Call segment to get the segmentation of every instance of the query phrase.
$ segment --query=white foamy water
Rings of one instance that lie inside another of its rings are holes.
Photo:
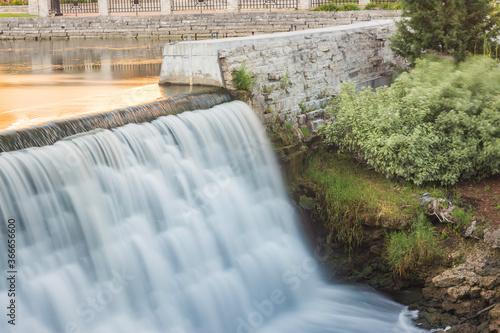
[[[9,325],[7,314],[9,280],[0,278],[0,298],[3,310],[0,332],[52,333],[67,332],[98,333],[206,333],[423,332],[411,325],[411,316],[403,306],[370,291],[350,286],[328,284],[323,281],[316,256],[307,249],[298,229],[298,219],[287,197],[276,161],[263,129],[253,111],[243,102],[231,102],[209,109],[160,118],[150,123],[125,125],[112,131],[102,130],[66,139],[50,146],[0,154],[0,191],[1,251],[0,266],[4,275],[7,270],[7,220],[16,219],[16,326]]]

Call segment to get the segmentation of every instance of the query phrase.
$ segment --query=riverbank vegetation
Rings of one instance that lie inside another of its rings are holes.
[[[379,290],[396,291],[411,297],[398,300],[420,311],[418,322],[425,328],[453,326],[449,332],[500,332],[500,298],[500,281],[498,277],[500,238],[500,86],[497,38],[500,26],[497,10],[486,0],[459,1],[447,0],[401,0],[401,4],[407,12],[408,20],[401,20],[396,35],[391,42],[393,50],[408,61],[409,66],[396,78],[391,86],[377,89],[360,89],[353,83],[342,84],[339,95],[333,98],[330,118],[319,131],[320,137],[308,137],[305,144],[312,147],[305,169],[291,184],[293,197],[323,242],[320,247],[326,254],[324,262],[331,277],[366,283]]]
[[[304,172],[292,182],[296,193],[300,187],[299,207],[308,202],[308,208],[317,221],[321,221],[320,233],[325,236],[327,247],[332,248],[334,244],[341,244],[348,253],[373,242],[374,228],[383,228],[387,231],[382,234],[382,253],[394,276],[407,275],[420,269],[424,265],[438,258],[441,252],[438,243],[440,235],[431,225],[425,206],[421,204],[420,198],[424,192],[434,197],[452,197],[454,192],[436,185],[419,186],[408,182],[388,179],[351,155],[342,153],[326,146],[321,146],[310,158]],[[444,225],[441,229],[449,227],[448,233],[452,234],[454,225]]]
[[[452,185],[460,181],[477,181],[500,171],[500,100],[498,96],[500,89],[500,69],[497,62],[486,57],[473,57],[457,66],[452,60],[438,57],[418,59],[415,69],[398,77],[392,85],[375,91],[367,89],[359,91],[353,83],[343,84],[332,111],[336,120],[323,127],[320,132],[326,143],[338,145],[341,150],[353,154],[387,177],[398,177],[417,184],[435,182],[444,185]]]

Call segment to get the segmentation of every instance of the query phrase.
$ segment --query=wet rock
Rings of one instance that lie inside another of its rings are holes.
[[[440,324],[441,323],[440,314],[426,312],[424,311],[423,311],[419,313],[419,317],[420,321],[424,322],[427,324],[426,327],[438,327]]]

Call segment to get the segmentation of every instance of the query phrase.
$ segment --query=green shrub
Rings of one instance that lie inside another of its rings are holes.
[[[365,10],[369,10],[375,8],[380,8],[384,10],[397,10],[401,9],[401,7],[399,3],[381,3],[371,2],[364,7]]]
[[[409,73],[404,73],[397,78],[391,87],[381,88],[374,92],[368,89],[358,91],[353,83],[343,84],[333,110],[336,119],[319,130],[327,143],[338,145],[341,150],[353,153],[364,160],[378,171],[389,177],[398,176],[418,184],[426,182],[438,182],[444,185],[453,184],[461,180],[472,181],[500,172],[500,74],[500,69],[497,62],[488,58],[476,56],[457,66],[452,60],[426,58],[417,62],[416,68]]]
[[[339,6],[335,5],[330,3],[331,4],[325,4],[320,6],[313,9],[313,11],[334,11],[336,12],[341,10]]]
[[[364,8],[364,10],[370,10],[377,7],[380,7],[380,5],[376,3],[371,2],[367,4]]]
[[[354,4],[348,4],[336,5],[332,3],[328,3],[320,6],[313,9],[313,11],[336,11],[334,12],[341,11],[356,11],[361,9],[356,5]]]
[[[237,89],[242,90],[248,90],[252,89],[255,85],[256,83],[256,79],[253,74],[253,72],[248,70],[245,64],[245,61],[243,61],[240,67],[233,69],[232,73],[233,81]]]
[[[398,275],[403,276],[412,271],[420,264],[428,262],[435,258],[437,250],[436,235],[435,229],[427,219],[424,214],[420,214],[417,221],[411,227],[409,231],[399,231],[389,234],[387,244],[386,257],[394,273]]]
[[[401,9],[401,8],[400,4],[396,3],[382,3],[380,7],[384,10],[397,10]]]
[[[341,5],[340,10],[343,11],[356,11],[361,9],[357,6],[358,5],[348,3],[346,4]]]

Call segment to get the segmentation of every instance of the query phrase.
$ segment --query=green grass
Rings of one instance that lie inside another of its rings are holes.
[[[39,17],[39,15],[32,15],[21,13],[0,13],[0,18],[3,17]]]
[[[254,88],[256,83],[256,79],[252,71],[247,68],[244,60],[239,67],[233,69],[232,74],[234,84],[238,90],[250,90]]]
[[[430,192],[440,194],[438,189],[422,188],[408,183],[394,182],[358,163],[349,155],[329,152],[321,150],[312,157],[309,165],[304,173],[303,180],[314,183],[318,203],[316,212],[325,223],[325,228],[330,238],[344,244],[350,249],[360,246],[364,236],[363,224],[376,225],[395,226],[415,218],[421,210],[419,201],[413,197],[418,193]]]
[[[394,273],[400,276],[404,276],[415,269],[419,264],[431,261],[437,257],[438,247],[436,240],[436,233],[435,229],[422,212],[412,225],[409,231],[400,231],[391,233],[388,235],[386,257]]]
[[[474,216],[466,209],[460,207],[456,207],[452,212],[451,215],[453,216],[453,220],[457,223],[459,227],[465,227],[469,225],[474,220]]]
[[[301,129],[302,133],[304,137],[304,138],[308,138],[310,135],[309,130],[307,126],[302,126]]]

